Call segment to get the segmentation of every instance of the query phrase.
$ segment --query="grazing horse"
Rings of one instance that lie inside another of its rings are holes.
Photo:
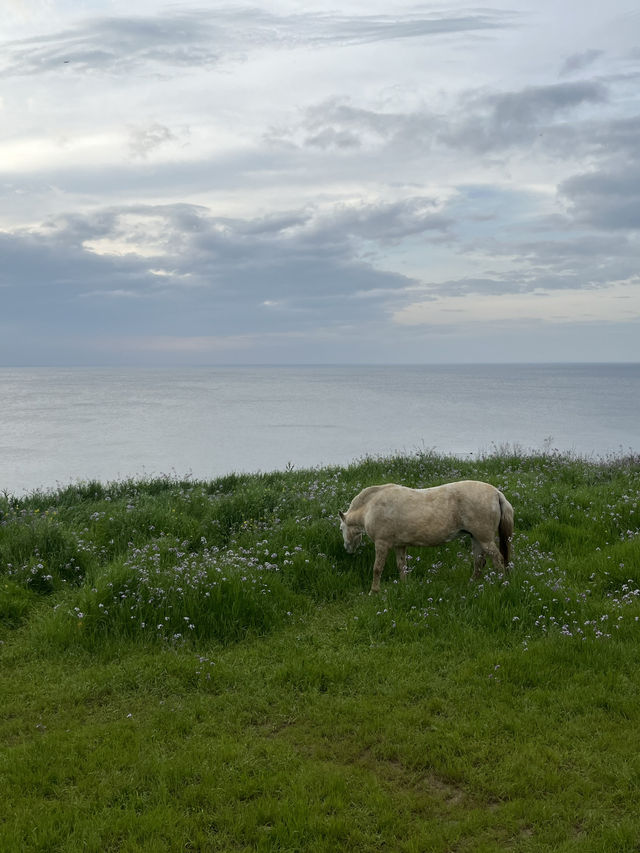
[[[474,563],[473,578],[479,578],[489,556],[495,568],[505,573],[509,568],[511,539],[514,527],[513,507],[500,491],[488,483],[467,480],[424,489],[414,489],[392,483],[367,487],[353,499],[346,513],[340,512],[340,525],[346,551],[352,554],[360,544],[364,532],[372,539],[375,545],[375,557],[371,592],[379,592],[381,576],[389,550],[395,548],[397,566],[401,580],[406,577],[406,546],[435,546],[449,541],[462,533],[471,534]],[[499,549],[495,541],[497,535],[499,540]]]

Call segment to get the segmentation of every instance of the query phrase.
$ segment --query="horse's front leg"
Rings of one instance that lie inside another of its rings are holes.
[[[406,563],[407,551],[406,547],[400,546],[395,547],[396,557],[396,563],[400,579],[401,580],[406,580],[407,570]]]
[[[370,593],[376,593],[380,591],[380,580],[389,550],[389,545],[385,543],[377,542],[375,544],[375,560],[373,570],[373,579]]]

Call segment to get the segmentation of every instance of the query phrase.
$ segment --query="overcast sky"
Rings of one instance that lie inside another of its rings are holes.
[[[389,4],[388,0],[233,2],[160,3],[131,0],[4,0],[0,36],[0,365],[69,364],[386,363],[526,361],[640,361],[640,9],[629,0],[522,0],[475,7],[457,1]]]

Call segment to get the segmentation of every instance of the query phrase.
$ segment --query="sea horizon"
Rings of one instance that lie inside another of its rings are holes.
[[[412,361],[402,362],[328,362],[225,362],[219,363],[181,364],[172,362],[151,364],[137,363],[95,363],[87,364],[53,363],[47,364],[39,363],[1,364],[0,370],[29,369],[150,369],[171,370],[245,368],[300,368],[313,367],[326,368],[353,367],[382,367],[386,368],[419,367],[430,368],[449,367],[536,366],[587,366],[610,365],[640,365],[640,360],[616,360],[575,361],[565,360],[533,361],[529,360],[499,361],[469,361],[423,362]]]
[[[16,493],[55,488],[79,480],[114,480],[172,474],[207,480],[230,473],[253,473],[284,469],[348,465],[359,458],[431,451],[442,455],[477,456],[505,446],[526,454],[551,450],[594,458],[640,452],[640,362],[499,362],[482,364],[311,364],[162,366],[158,365],[29,366],[0,368],[0,490]]]

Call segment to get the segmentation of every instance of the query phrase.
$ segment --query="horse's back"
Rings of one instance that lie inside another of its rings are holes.
[[[401,507],[429,504],[435,502],[439,503],[453,501],[461,503],[482,501],[497,500],[500,493],[493,485],[485,482],[473,480],[462,480],[426,488],[414,488],[392,483],[369,487],[362,491],[358,497],[364,497],[367,503],[389,504],[394,503]]]
[[[445,541],[463,529],[470,533],[495,527],[500,520],[500,493],[494,486],[480,481],[466,480],[423,489],[415,489],[395,484],[387,484],[379,488],[371,487],[361,493],[368,492],[363,508],[365,530],[373,539],[381,538],[392,542],[429,545]]]

